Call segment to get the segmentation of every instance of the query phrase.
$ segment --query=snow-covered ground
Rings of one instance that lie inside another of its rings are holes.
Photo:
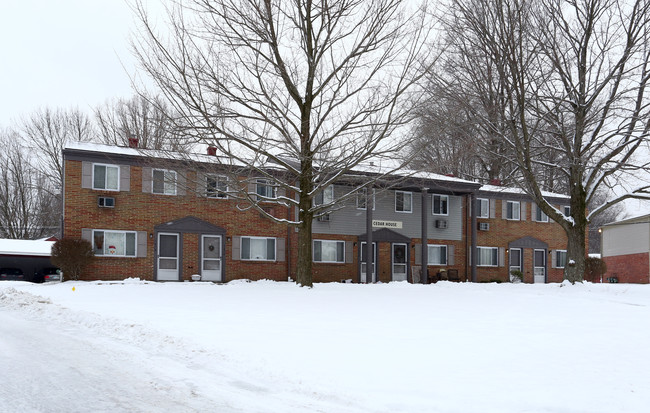
[[[427,286],[398,283],[372,285],[320,284],[309,290],[286,282],[234,282],[223,286],[206,283],[149,283],[129,279],[124,282],[68,282],[57,284],[0,283],[0,412],[467,412],[648,412],[650,401],[650,285],[592,285],[456,284],[444,282]]]

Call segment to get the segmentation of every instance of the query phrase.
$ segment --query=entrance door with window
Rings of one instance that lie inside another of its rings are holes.
[[[201,281],[222,281],[222,258],[221,256],[222,240],[221,236],[209,235],[202,235],[202,246],[201,269]]]
[[[546,283],[546,250],[536,249],[534,251],[534,257],[533,261],[534,269],[534,283]]]
[[[169,233],[158,233],[158,243],[157,274],[156,279],[159,281],[180,281],[179,270],[179,234]]]
[[[407,244],[396,243],[392,245],[392,281],[407,281]]]
[[[509,271],[510,281],[512,282],[514,278],[512,274],[513,271],[517,271],[522,272],[522,249],[518,248],[509,248]]]
[[[360,255],[361,270],[360,273],[360,282],[363,283],[369,282],[366,280],[366,250],[365,245],[366,247],[366,242],[361,242]],[[373,250],[372,273],[372,279],[370,282],[376,282],[377,268],[377,244],[373,242]]]

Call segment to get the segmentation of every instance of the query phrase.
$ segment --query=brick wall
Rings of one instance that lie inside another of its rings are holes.
[[[646,284],[650,282],[650,258],[649,253],[632,254],[606,257],[602,257],[607,266],[607,271],[603,278],[603,282],[608,282],[607,277],[617,277],[619,282],[624,283],[639,283]]]

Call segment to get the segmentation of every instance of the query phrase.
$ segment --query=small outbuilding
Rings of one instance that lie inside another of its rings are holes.
[[[607,271],[603,277],[603,282],[642,283],[646,284],[650,282],[650,214],[627,219],[607,224],[601,227],[602,245],[602,258],[607,266]]]
[[[46,240],[30,240],[0,239],[0,268],[17,268],[21,270],[26,281],[42,282],[42,276],[45,270],[54,267],[50,261],[52,245],[56,242],[50,239]]]

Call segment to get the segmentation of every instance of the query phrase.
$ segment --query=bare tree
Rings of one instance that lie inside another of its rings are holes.
[[[650,122],[647,83],[649,79],[650,35],[650,5],[647,1],[589,0],[453,0],[445,19],[456,20],[463,29],[456,32],[472,46],[457,52],[480,57],[496,70],[494,74],[500,86],[503,105],[499,110],[507,128],[493,127],[491,131],[510,147],[520,184],[546,214],[562,226],[568,236],[566,278],[573,282],[582,280],[585,266],[585,238],[589,221],[626,198],[648,198],[648,185],[642,184],[623,195],[610,198],[587,213],[587,205],[594,199],[600,188],[612,186],[621,181],[629,181],[634,173],[648,167],[647,159],[639,151],[647,145]],[[571,216],[567,217],[543,199],[544,178],[539,176],[540,167],[557,171],[557,179],[565,182],[570,196]],[[453,84],[457,76],[446,74],[435,78],[441,84]],[[483,118],[481,123],[490,125],[490,116],[483,111],[474,111],[475,116]],[[542,156],[547,149],[553,151],[553,156]]]
[[[425,71],[423,55],[430,31],[426,25],[424,9],[413,9],[410,3],[397,0],[360,1],[194,0],[175,3],[169,10],[169,37],[159,35],[140,1],[135,5],[143,26],[143,36],[135,40],[134,48],[141,63],[178,114],[186,136],[192,136],[197,142],[215,147],[230,160],[244,165],[258,177],[266,177],[289,196],[241,193],[250,205],[271,219],[276,219],[259,202],[275,202],[297,208],[298,218],[280,221],[298,228],[297,282],[304,286],[312,286],[312,220],[336,207],[340,199],[314,205],[313,198],[354,168],[371,159],[394,158],[410,139],[407,133],[395,135],[409,120],[408,109],[415,104],[414,86]],[[268,171],[269,162],[286,171],[280,176]],[[358,186],[369,182],[360,180]]]
[[[136,139],[140,148],[161,150],[182,151],[189,149],[189,143],[175,134],[174,123],[171,117],[170,108],[160,96],[152,96],[146,92],[128,99],[119,99],[110,101],[95,109],[95,117],[99,138],[105,143],[115,145],[130,146],[129,139]]]

